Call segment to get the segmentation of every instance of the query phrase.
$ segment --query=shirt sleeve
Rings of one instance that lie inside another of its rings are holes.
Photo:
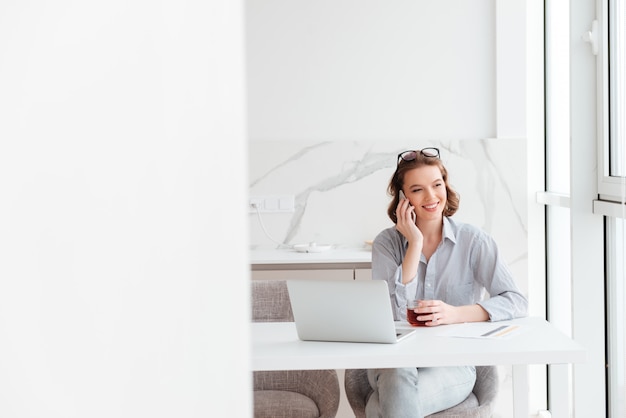
[[[494,239],[486,234],[480,236],[472,252],[471,261],[476,280],[483,285],[491,297],[478,303],[488,312],[490,321],[497,321],[526,316],[528,311],[528,301],[518,288],[510,270],[502,258]]]
[[[372,248],[372,278],[375,280],[385,280],[388,285],[394,320],[406,320],[406,301],[415,297],[417,289],[417,280],[415,279],[406,285],[402,284],[402,261],[405,253],[404,242],[395,229],[391,228],[383,231],[375,238]]]

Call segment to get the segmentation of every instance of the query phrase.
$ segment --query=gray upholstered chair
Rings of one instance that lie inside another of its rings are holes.
[[[254,409],[254,418],[331,418],[336,416],[339,407],[340,393],[339,381],[335,370],[300,370],[296,371],[253,371]],[[285,280],[253,280],[251,292],[252,298],[252,320],[256,322],[293,322],[293,315]]]
[[[426,416],[429,418],[487,418],[492,416],[492,412],[493,404],[497,394],[498,388],[498,375],[496,366],[477,366],[476,371],[477,379],[472,393],[461,403],[449,409],[433,414]],[[373,392],[368,380],[366,370],[362,369],[351,369],[345,371],[345,388],[348,401],[357,418],[365,418],[365,408],[368,398]]]

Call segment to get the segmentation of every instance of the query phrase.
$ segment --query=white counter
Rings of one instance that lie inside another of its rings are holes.
[[[292,249],[254,249],[250,251],[250,262],[252,270],[273,270],[296,269],[371,269],[371,250],[367,248],[345,248],[337,247],[326,251],[315,253],[298,252]]]

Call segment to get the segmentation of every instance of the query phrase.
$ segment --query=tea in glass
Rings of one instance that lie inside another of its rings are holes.
[[[413,310],[418,307],[419,301],[420,300],[410,300],[408,301],[407,302],[407,320],[411,325],[416,326],[425,326],[425,325],[427,321],[421,321],[417,319],[418,314]]]

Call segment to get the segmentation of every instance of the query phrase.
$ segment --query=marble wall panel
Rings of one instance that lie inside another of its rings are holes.
[[[477,225],[493,235],[506,259],[520,280],[526,281],[527,267],[527,229],[526,144],[524,139],[504,140],[484,139],[426,143],[370,142],[348,142],[344,141],[311,143],[292,141],[250,141],[249,146],[249,196],[270,195],[294,195],[296,210],[292,213],[266,213],[250,215],[250,242],[253,247],[266,248],[312,242],[350,247],[364,246],[364,241],[373,239],[382,229],[392,225],[385,212],[391,199],[385,191],[395,168],[397,154],[404,150],[434,146],[440,148],[442,159],[448,169],[450,182],[461,195],[461,206],[454,219]]]

